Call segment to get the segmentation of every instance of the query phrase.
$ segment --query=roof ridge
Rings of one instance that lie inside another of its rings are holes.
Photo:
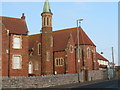
[[[13,19],[23,20],[20,18],[16,18],[3,16],[0,16],[0,18],[4,18]]]
[[[34,36],[39,35],[41,34],[34,34],[30,35],[27,36]]]
[[[75,27],[71,28],[64,29],[53,31],[53,33],[65,31],[77,28],[78,27]]]
[[[78,28],[76,27],[72,28],[63,29],[54,31],[53,32],[53,33],[58,32],[67,31],[68,30]],[[40,32],[39,34],[35,34],[29,35],[27,36],[34,36],[42,34]]]
[[[104,59],[108,61],[109,60],[100,54],[101,53],[95,52]]]

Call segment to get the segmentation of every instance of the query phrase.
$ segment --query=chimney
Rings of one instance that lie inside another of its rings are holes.
[[[22,13],[22,15],[21,19],[25,19],[24,13]]]

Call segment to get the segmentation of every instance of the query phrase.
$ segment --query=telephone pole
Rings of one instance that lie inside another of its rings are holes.
[[[81,27],[81,21],[82,23],[83,19],[78,19],[77,22],[77,37],[78,43],[77,41],[78,45],[77,43],[77,49],[78,53],[77,51],[78,55],[77,54],[78,58],[78,81],[80,84],[80,75],[79,77],[80,69],[80,48],[79,44],[80,46],[79,41],[79,37],[80,39],[79,32],[79,27]]]
[[[113,75],[113,79],[115,75],[114,70],[115,66],[114,65],[114,51],[112,46],[112,60],[113,66],[112,64]]]
[[[113,66],[112,66],[114,69],[114,51],[112,46],[112,60]]]

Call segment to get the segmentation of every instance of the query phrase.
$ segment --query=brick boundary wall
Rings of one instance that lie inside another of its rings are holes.
[[[52,75],[40,76],[24,77],[10,77],[12,78],[4,77],[2,79],[2,84],[3,88],[40,88],[53,86],[58,85],[68,84],[73,83],[77,83],[78,81],[78,74],[63,74],[65,75],[61,74],[63,75]],[[107,79],[106,74],[107,74],[106,71],[94,70],[96,71],[88,71],[89,79],[90,82],[91,80],[91,76],[92,78],[92,80]],[[84,82],[84,78],[83,80],[84,75],[84,71],[80,73],[80,81],[83,82]]]
[[[103,79],[103,80],[108,78],[108,74],[107,70],[104,71],[100,70],[102,71],[98,70],[94,70],[92,71],[88,71],[88,77],[89,75],[88,80],[89,81],[99,80]]]

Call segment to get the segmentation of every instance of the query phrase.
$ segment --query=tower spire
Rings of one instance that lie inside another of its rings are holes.
[[[52,26],[52,15],[54,14],[51,13],[50,6],[48,0],[45,0],[43,11],[41,15],[42,17],[42,32],[41,37],[42,35],[41,40],[42,41],[41,44],[42,50],[41,51],[42,53],[41,58],[42,56],[41,65],[41,69],[42,75],[48,75],[53,74],[53,41]]]
[[[50,7],[49,2],[48,0],[45,0],[43,11],[43,12],[47,12],[51,13],[51,11]]]

